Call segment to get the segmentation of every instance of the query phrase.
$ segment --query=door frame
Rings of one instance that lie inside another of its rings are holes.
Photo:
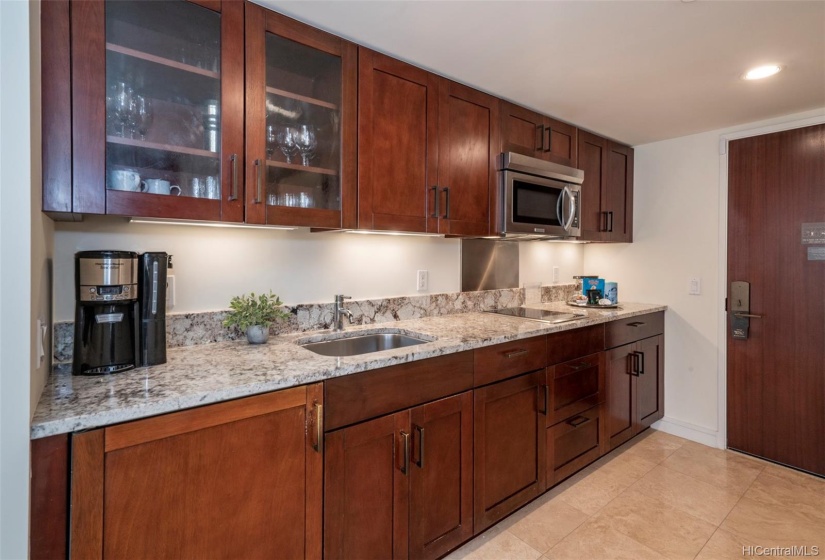
[[[719,179],[718,224],[719,247],[718,256],[718,291],[720,299],[717,315],[717,369],[718,373],[717,410],[718,417],[717,448],[727,449],[727,314],[724,303],[728,286],[727,270],[728,262],[728,196],[729,192],[728,177],[728,141],[822,124],[825,124],[825,114],[801,119],[795,119],[764,126],[740,130],[720,135],[719,146]]]

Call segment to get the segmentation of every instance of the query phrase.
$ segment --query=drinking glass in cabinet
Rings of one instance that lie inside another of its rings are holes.
[[[317,146],[317,140],[315,130],[311,125],[301,125],[298,129],[295,138],[295,144],[297,149],[300,153],[302,158],[302,164],[305,166],[309,166],[311,160],[315,155],[315,150]]]
[[[220,68],[221,14],[186,1],[147,2],[138,0],[107,0],[105,5],[106,33],[107,128],[106,171],[127,168],[142,176],[182,186],[181,196],[219,199],[221,117],[220,112]],[[145,189],[151,194],[167,195],[166,189]],[[107,188],[117,188],[109,179]],[[206,187],[207,182],[212,184],[211,190]]]

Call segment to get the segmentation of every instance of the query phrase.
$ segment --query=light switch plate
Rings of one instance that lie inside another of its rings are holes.
[[[689,277],[689,295],[701,295],[701,279],[698,277]]]

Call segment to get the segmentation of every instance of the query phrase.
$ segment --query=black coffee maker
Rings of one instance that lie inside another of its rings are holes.
[[[137,253],[125,251],[83,251],[75,254],[76,307],[73,364],[73,375],[92,375],[121,372],[132,369],[138,365],[138,325],[139,317],[137,276],[138,260]]]
[[[96,375],[126,371],[139,366],[160,364],[166,361],[165,309],[167,265],[168,257],[167,253],[145,253],[141,255],[126,251],[82,251],[75,255],[76,306],[73,369],[74,375]]]

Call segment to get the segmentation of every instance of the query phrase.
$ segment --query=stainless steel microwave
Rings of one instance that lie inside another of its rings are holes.
[[[503,237],[529,239],[556,238],[577,238],[580,234],[580,189],[585,173],[581,170],[510,152],[500,154],[498,162],[500,207],[499,234]]]

